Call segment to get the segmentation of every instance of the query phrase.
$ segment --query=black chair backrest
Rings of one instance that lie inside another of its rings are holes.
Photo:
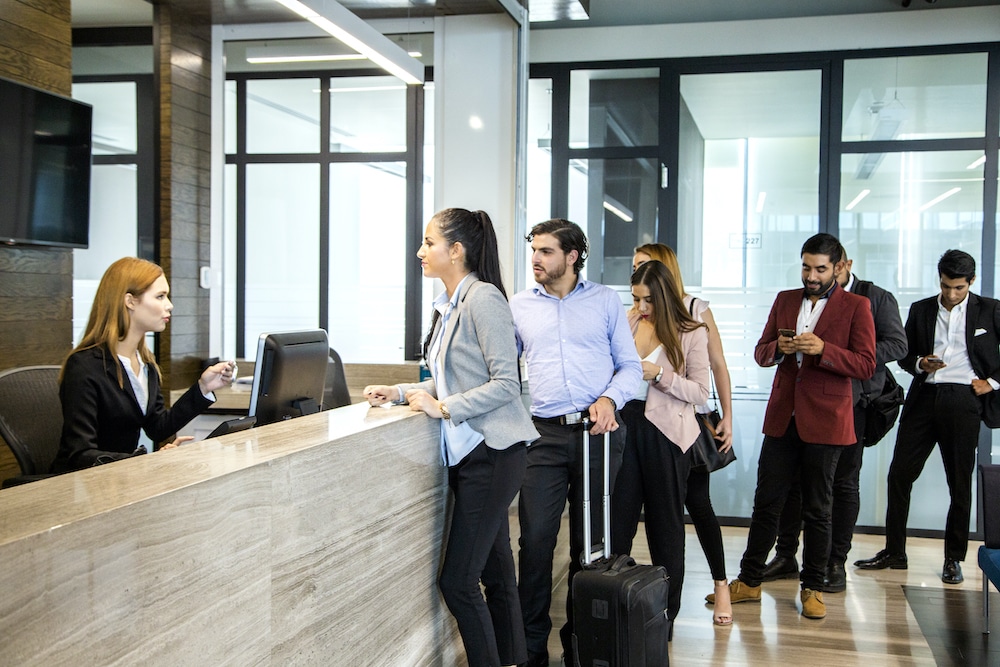
[[[345,376],[343,364],[339,355],[335,350],[330,349],[322,409],[327,410],[350,405],[351,399]]]
[[[980,486],[983,502],[983,511],[982,515],[985,545],[989,548],[1000,548],[1000,465],[983,464],[979,465],[980,476]]]
[[[0,435],[11,449],[24,475],[46,475],[58,451],[63,421],[58,381],[61,366],[31,366],[0,371]]]

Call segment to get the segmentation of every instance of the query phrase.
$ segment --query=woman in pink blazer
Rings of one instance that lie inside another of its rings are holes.
[[[617,553],[630,553],[640,515],[645,509],[645,527],[653,564],[665,566],[671,581],[668,602],[668,617],[672,622],[679,610],[684,574],[684,552],[685,532],[683,510],[690,465],[689,449],[700,433],[694,408],[708,400],[709,368],[707,327],[689,315],[676,279],[661,261],[650,261],[638,267],[631,279],[634,306],[629,312],[629,320],[639,356],[642,360],[644,384],[637,396],[622,408],[621,415],[627,428],[625,452],[612,497],[612,549]]]

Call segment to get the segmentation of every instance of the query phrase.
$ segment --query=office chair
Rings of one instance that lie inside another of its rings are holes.
[[[983,573],[982,581],[984,634],[990,634],[989,617],[989,585],[991,581],[995,587],[1000,588],[1000,465],[980,464],[979,469],[979,478],[983,501],[982,513],[984,536],[984,544],[978,548],[978,563]]]
[[[327,410],[350,405],[351,399],[345,376],[343,363],[338,353],[331,348],[329,354],[322,409]]]
[[[61,366],[30,366],[0,371],[0,435],[12,451],[21,469],[21,475],[3,481],[2,489],[52,476],[48,470],[58,451],[63,421],[58,381]]]

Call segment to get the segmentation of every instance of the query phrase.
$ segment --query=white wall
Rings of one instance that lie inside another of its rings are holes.
[[[489,214],[496,229],[505,285],[512,294],[515,290],[514,252],[523,250],[523,234],[516,231],[516,186],[518,24],[506,14],[439,17],[435,22],[435,120],[435,178],[434,210],[452,207],[483,210]],[[472,126],[473,117],[482,125]]]
[[[1000,41],[1000,6],[910,12],[902,11],[860,15],[661,25],[596,28],[536,29],[531,32],[530,61],[534,63],[741,55],[746,54],[803,52],[921,46]]]

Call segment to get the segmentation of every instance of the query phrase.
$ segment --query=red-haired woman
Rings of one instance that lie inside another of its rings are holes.
[[[146,333],[163,331],[169,321],[173,306],[168,297],[169,287],[161,267],[146,260],[128,257],[115,261],[106,271],[100,282],[83,339],[65,361],[60,378],[60,394],[64,421],[59,451],[52,465],[52,472],[62,473],[127,458],[171,437],[215,400],[211,392],[232,384],[236,363],[227,361],[210,366],[170,410],[166,409],[160,387],[160,371],[145,341]],[[191,438],[182,436],[162,448],[174,447]],[[149,442],[140,442],[140,430],[148,436]]]

